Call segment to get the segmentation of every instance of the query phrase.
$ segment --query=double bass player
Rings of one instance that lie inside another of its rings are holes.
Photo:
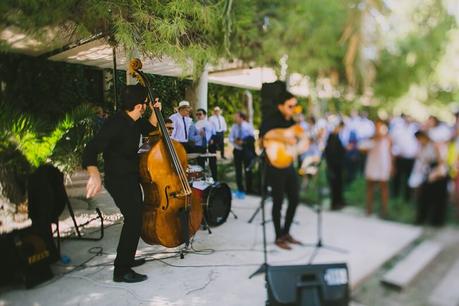
[[[148,105],[152,111],[153,107],[160,108],[161,104],[156,98],[154,104],[148,101],[146,88],[139,85],[127,85],[122,93],[121,109],[105,122],[97,135],[87,145],[83,154],[83,166],[89,174],[89,179],[86,187],[88,199],[100,192],[102,183],[99,171],[97,167],[97,156],[103,152],[105,173],[104,184],[125,219],[120,235],[114,267],[113,281],[118,282],[136,283],[146,280],[147,276],[135,272],[132,268],[144,264],[146,259],[134,259],[141,232],[142,222],[142,196],[139,181],[139,161],[138,152],[141,135],[145,136],[154,130],[157,124],[157,120],[154,110],[148,119],[142,118]]]

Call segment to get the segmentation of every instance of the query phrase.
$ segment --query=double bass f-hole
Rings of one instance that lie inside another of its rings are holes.
[[[165,187],[164,191],[166,199],[166,205],[161,208],[164,210],[168,209],[169,205],[169,191],[170,187],[169,185]]]

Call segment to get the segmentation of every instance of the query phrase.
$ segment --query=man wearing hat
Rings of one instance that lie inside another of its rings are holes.
[[[176,113],[172,114],[169,118],[173,121],[174,125],[174,129],[172,133],[171,138],[181,143],[185,148],[187,152],[190,152],[190,147],[188,143],[189,137],[189,129],[192,124],[192,120],[190,116],[191,107],[189,102],[184,100],[179,103],[178,108]]]
[[[138,153],[141,135],[145,135],[154,130],[157,123],[157,119],[153,112],[148,120],[141,118],[147,108],[147,92],[144,87],[137,85],[129,85],[123,90],[121,109],[105,121],[97,135],[85,147],[82,166],[86,169],[89,175],[89,179],[86,187],[87,191],[87,198],[94,197],[101,189],[102,182],[97,165],[97,156],[103,152],[105,174],[104,185],[124,217],[124,221],[119,240],[116,258],[114,262],[114,267],[113,281],[118,282],[125,282],[132,283],[146,280],[147,276],[135,272],[131,268],[145,263],[145,259],[134,259],[142,227],[142,210],[143,206],[142,195],[139,183],[139,160]],[[154,106],[160,108],[160,104],[156,98]],[[153,107],[150,101],[149,108]]]
[[[213,115],[209,117],[209,121],[213,126],[216,132],[214,138],[217,148],[217,149],[221,151],[221,156],[224,160],[225,159],[224,152],[224,133],[225,133],[227,129],[227,125],[225,120],[223,116],[221,115],[221,111],[220,107],[216,106],[213,111]]]

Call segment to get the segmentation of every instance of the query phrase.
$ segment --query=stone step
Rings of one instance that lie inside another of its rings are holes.
[[[436,306],[444,306],[459,305],[459,261],[458,259],[450,269],[448,273],[440,282],[435,288],[429,298],[429,305]]]
[[[396,264],[396,265],[383,276],[381,282],[387,285],[395,287],[399,289],[403,289],[409,285],[416,277],[421,272],[439,255],[443,248],[441,244],[430,241],[424,241],[412,250],[409,255]]]

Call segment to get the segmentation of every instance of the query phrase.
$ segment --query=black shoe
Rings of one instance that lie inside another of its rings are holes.
[[[130,267],[135,267],[140,266],[146,263],[146,262],[145,258],[141,258],[139,259],[135,259],[133,263],[132,263]]]
[[[136,273],[136,272],[132,270],[128,270],[126,273],[122,274],[114,273],[113,280],[114,282],[118,282],[135,283],[145,281],[147,278],[147,276],[142,274]]]

